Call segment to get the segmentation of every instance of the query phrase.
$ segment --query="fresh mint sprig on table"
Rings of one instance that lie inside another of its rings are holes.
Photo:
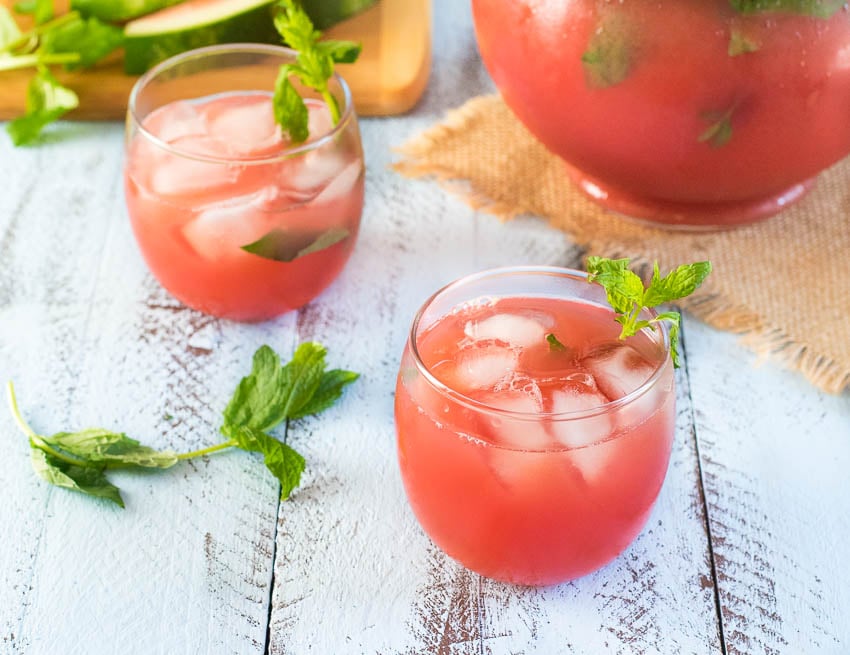
[[[653,274],[649,285],[645,287],[642,279],[628,268],[629,258],[615,260],[593,256],[587,259],[588,282],[600,284],[605,289],[608,301],[616,314],[615,319],[622,327],[619,339],[624,339],[645,328],[655,329],[657,324],[664,320],[668,323],[671,354],[674,367],[679,368],[678,341],[681,315],[674,311],[661,312],[653,319],[641,319],[640,314],[645,309],[686,297],[696,290],[712,270],[708,261],[682,265],[662,277],[656,261],[653,267]]]
[[[223,413],[223,422],[220,429],[226,441],[193,452],[177,454],[171,450],[155,451],[122,433],[98,428],[91,428],[75,432],[60,432],[50,436],[38,435],[20,414],[12,382],[7,385],[9,406],[17,425],[29,439],[33,469],[42,478],[51,484],[105,499],[125,507],[119,489],[108,480],[105,472],[116,469],[170,468],[180,461],[195,458],[232,447],[262,453],[265,465],[281,484],[281,499],[287,499],[298,485],[306,463],[304,457],[290,446],[268,434],[285,421],[320,413],[334,404],[346,386],[358,378],[360,374],[340,369],[326,370],[326,349],[318,343],[308,341],[297,348],[290,362],[282,367],[278,355],[268,346],[261,346],[254,355],[251,373],[241,380]]]
[[[314,90],[321,96],[327,105],[334,125],[340,121],[340,109],[336,99],[328,88],[328,81],[333,74],[335,63],[355,63],[361,51],[361,45],[350,41],[320,40],[322,33],[315,29],[307,13],[293,0],[281,0],[276,8],[274,24],[286,44],[297,52],[296,62],[281,66],[276,82],[273,100],[275,120],[288,135],[293,143],[302,143],[309,137],[308,112],[305,102],[291,81],[292,76],[297,78],[301,84]]]
[[[91,67],[123,44],[123,30],[119,27],[106,24],[93,17],[85,19],[76,10],[54,18],[52,2],[36,1],[16,3],[15,10],[19,13],[33,13],[35,26],[26,32],[21,31],[12,15],[6,7],[0,6],[0,71],[35,67],[36,71],[27,88],[26,114],[9,122],[6,129],[15,145],[26,145],[36,141],[44,127],[78,106],[79,100],[74,91],[62,85],[50,71],[49,66],[62,65],[68,70]]]

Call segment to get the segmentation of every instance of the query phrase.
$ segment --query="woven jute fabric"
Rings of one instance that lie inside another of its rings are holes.
[[[663,271],[685,262],[711,260],[714,270],[702,287],[679,305],[714,327],[740,333],[745,343],[763,357],[771,357],[804,374],[816,387],[837,394],[850,385],[850,159],[846,159],[819,176],[815,189],[802,200],[764,222],[729,230],[706,233],[662,230],[623,219],[592,202],[567,179],[562,161],[549,152],[520,124],[497,95],[474,98],[452,113],[441,123],[416,136],[402,147],[396,169],[409,177],[435,177],[476,207],[506,219],[525,213],[544,217],[592,254],[610,257],[628,257],[644,269],[656,259]]]

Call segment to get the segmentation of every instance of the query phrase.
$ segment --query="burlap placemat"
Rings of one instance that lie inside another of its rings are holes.
[[[448,115],[447,119],[411,140],[401,148],[402,159],[395,166],[402,174],[413,177],[430,176],[438,178],[474,206],[506,219],[522,214],[540,215],[567,233],[590,254],[629,258],[643,266],[657,259],[663,271],[681,263],[709,259],[715,268],[705,285],[680,305],[708,324],[743,335],[744,342],[762,356],[771,357],[804,374],[816,387],[837,394],[850,385],[850,228],[850,158],[821,175],[815,189],[801,201],[763,223],[727,231],[708,233],[671,232],[647,227],[622,219],[591,202],[567,180],[562,162],[538,143],[512,115],[498,96],[487,96],[473,99]]]

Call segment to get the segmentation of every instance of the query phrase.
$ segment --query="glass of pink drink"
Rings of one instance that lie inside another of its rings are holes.
[[[364,195],[364,162],[358,126],[348,86],[336,75],[328,83],[340,107],[340,121],[334,124],[326,103],[300,88],[309,112],[309,139],[301,144],[292,144],[273,119],[272,94],[280,65],[294,60],[294,51],[280,47],[239,43],[195,50],[167,60],[144,75],[132,91],[128,110],[125,190],[130,219],[138,243],[151,272],[169,292],[188,305],[209,314],[241,321],[261,321],[305,305],[335,279],[351,254],[359,228]]]
[[[544,585],[573,579],[598,569],[621,553],[636,537],[647,520],[666,473],[674,431],[674,378],[667,329],[645,330],[623,342],[618,339],[620,328],[600,286],[588,283],[586,273],[542,266],[491,270],[467,277],[440,290],[426,302],[414,319],[397,380],[395,407],[399,464],[406,492],[419,523],[439,547],[466,567],[488,577],[521,584]]]

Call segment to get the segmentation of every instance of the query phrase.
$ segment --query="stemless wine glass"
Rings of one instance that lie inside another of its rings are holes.
[[[364,191],[364,163],[358,125],[348,85],[336,74],[328,83],[340,117],[335,121],[329,106],[308,90],[299,87],[308,110],[310,138],[302,144],[291,144],[276,123],[271,99],[280,65],[293,62],[297,53],[284,47],[254,44],[235,44],[203,48],[185,53],[161,63],[139,79],[130,96],[127,119],[125,193],[133,231],[150,271],[169,292],[191,307],[213,315],[243,321],[262,321],[306,304],[335,279],[350,256],[359,230]]]
[[[399,465],[410,505],[424,530],[442,550],[469,568],[488,577],[523,584],[551,584],[579,577],[608,563],[630,544],[647,520],[667,470],[674,431],[674,378],[667,329],[647,329],[623,342],[618,339],[619,327],[601,286],[588,284],[584,272],[548,267],[517,267],[483,272],[462,279],[435,293],[416,314],[402,359],[396,390],[395,410]],[[648,309],[641,318],[656,316]]]

